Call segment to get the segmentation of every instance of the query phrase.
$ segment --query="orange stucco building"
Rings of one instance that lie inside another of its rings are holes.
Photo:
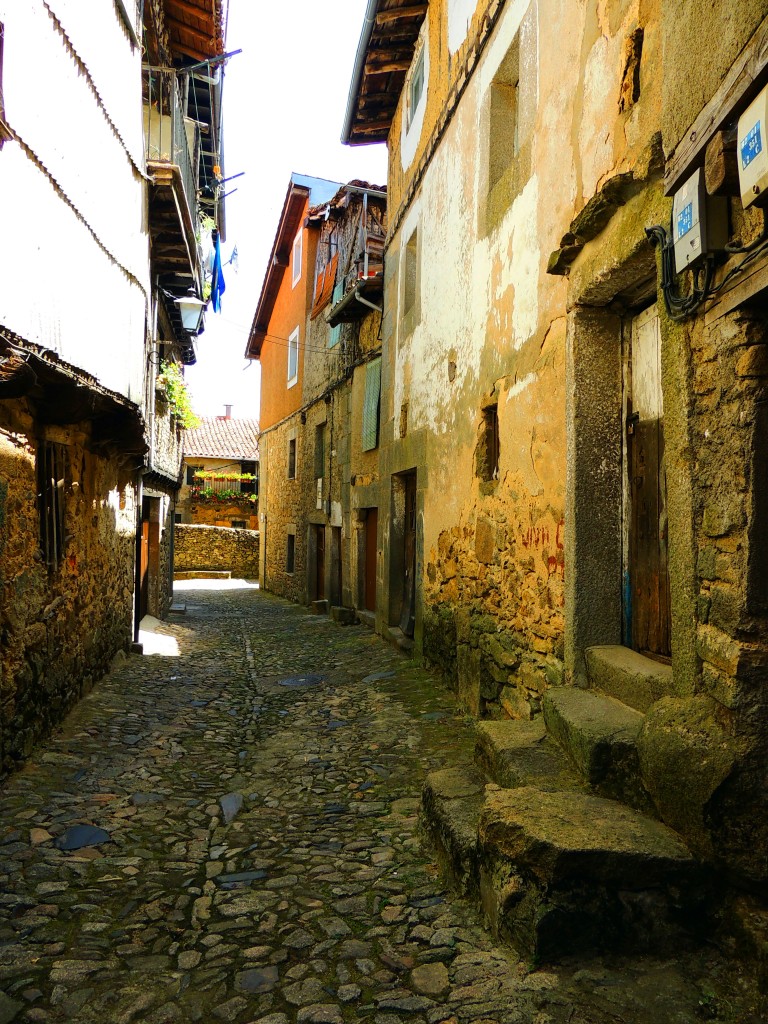
[[[247,357],[260,359],[262,372],[260,424],[262,430],[269,428],[297,411],[301,405],[306,325],[312,305],[318,232],[305,226],[310,208],[330,199],[340,187],[340,183],[293,173],[286,195],[261,292],[246,353]]]

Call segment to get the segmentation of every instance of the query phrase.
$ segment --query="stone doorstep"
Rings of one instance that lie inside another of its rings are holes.
[[[619,700],[624,704],[644,713],[662,697],[673,693],[673,668],[621,645],[605,645],[588,648],[585,653],[588,677],[591,688]]]
[[[331,606],[330,611],[331,619],[338,624],[343,625],[354,625],[357,620],[356,614],[354,609],[346,606]]]
[[[310,602],[309,609],[312,614],[319,615],[328,615],[329,603],[326,599],[320,599]]]
[[[704,892],[703,878],[685,845],[671,829],[617,802],[586,794],[546,792],[535,787],[504,790],[488,787],[478,826],[481,901],[495,933],[510,940],[518,950],[538,960],[554,959],[590,948],[659,949],[661,944],[679,941],[684,923],[702,908]]]
[[[174,572],[174,580],[205,579],[232,579],[232,574],[230,570],[202,570],[187,570]]]
[[[644,719],[644,715],[613,698],[573,686],[550,688],[543,697],[544,719],[548,733],[564,750],[587,783],[604,795],[623,801],[647,811],[651,810],[650,800],[642,787],[637,750],[637,742]]]
[[[434,844],[439,864],[455,888],[465,896],[477,890],[477,827],[483,802],[486,781],[484,776],[475,766],[462,766],[432,772],[428,775],[423,788],[420,815],[420,825]]]
[[[532,721],[511,720],[505,721],[482,721],[477,723],[475,757],[478,764],[495,784],[510,789],[532,785],[544,790],[583,791],[586,785],[576,774],[567,756],[547,734],[543,720],[540,716]]]

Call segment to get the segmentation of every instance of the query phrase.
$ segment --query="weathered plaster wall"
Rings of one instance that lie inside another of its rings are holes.
[[[35,459],[37,446],[32,418],[23,402],[0,402],[0,662],[0,770],[5,771],[29,753],[34,742],[49,733],[75,701],[106,671],[117,651],[127,649],[131,640],[135,523],[134,492],[120,472],[118,459],[94,455],[88,448],[87,424],[65,429],[48,428],[47,439],[66,445],[68,473],[64,494],[65,512],[65,541],[62,561],[50,570],[41,559]]]
[[[234,575],[250,579],[258,579],[259,569],[259,533],[254,531],[194,524],[185,525],[177,524],[175,528],[174,572],[197,570],[230,570]]]
[[[566,281],[546,273],[547,261],[576,215],[608,179],[634,165],[658,126],[660,94],[653,72],[661,40],[652,20],[655,4],[635,2],[578,7],[556,0],[521,2],[506,4],[491,36],[484,36],[483,15],[496,6],[479,2],[468,22],[467,4],[430,3],[426,33],[432,53],[423,125],[413,159],[405,162],[392,142],[389,183],[391,236],[387,254],[388,288],[397,298],[385,317],[386,376],[391,389],[386,467],[395,473],[412,459],[424,488],[421,535],[423,630],[417,617],[416,646],[458,680],[461,697],[472,710],[494,709],[525,718],[537,710],[544,687],[562,680],[564,645],[564,582]],[[518,41],[520,70],[519,173],[491,189],[488,164],[494,133],[490,96],[501,66]],[[500,449],[498,479],[483,480],[476,467],[484,408],[497,405]],[[620,107],[630,38],[640,26],[646,28],[639,74],[640,96]],[[419,255],[417,308],[403,315],[409,245],[416,231]],[[406,89],[390,131],[390,140],[401,139]],[[458,23],[468,25],[465,39],[458,44]],[[391,594],[398,581],[385,580]]]

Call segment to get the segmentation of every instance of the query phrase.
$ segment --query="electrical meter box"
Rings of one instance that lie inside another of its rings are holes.
[[[744,208],[754,204],[765,205],[768,201],[768,87],[765,87],[738,120],[737,153],[741,197]]]
[[[706,254],[723,249],[728,242],[728,222],[727,197],[711,197],[706,194],[703,169],[697,169],[673,197],[673,234],[675,269],[678,274],[695,263]]]

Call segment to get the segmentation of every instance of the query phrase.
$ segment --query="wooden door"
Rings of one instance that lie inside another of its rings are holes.
[[[415,585],[416,563],[416,473],[406,475],[405,483],[404,544],[404,565],[403,596],[400,626],[403,633],[411,638],[414,634],[415,618]]]
[[[316,538],[316,600],[322,600],[325,598],[325,530],[324,526],[315,526]]]
[[[365,521],[365,558],[364,581],[364,606],[367,611],[375,611],[376,607],[377,544],[378,514],[378,508],[370,508],[367,512],[367,517]]]
[[[149,546],[150,524],[147,519],[143,519],[141,525],[140,559],[139,584],[139,619],[143,618],[148,613],[149,595]]]
[[[628,618],[632,647],[641,652],[664,657],[670,656],[670,603],[668,565],[668,539],[664,458],[663,406],[661,384],[661,344],[658,314],[655,305],[634,319],[631,328],[630,355],[630,388],[627,415],[627,488],[629,499],[627,530],[629,601]]]

